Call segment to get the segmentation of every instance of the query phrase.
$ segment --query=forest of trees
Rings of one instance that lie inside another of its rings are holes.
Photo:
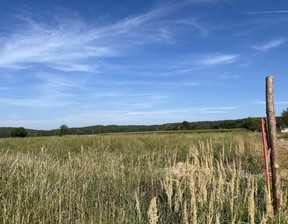
[[[99,125],[77,128],[68,128],[66,124],[61,125],[59,129],[49,130],[41,130],[25,129],[28,137],[49,136],[57,135],[55,136],[72,135],[86,135],[106,133],[133,132],[158,131],[197,130],[220,129],[246,129],[252,131],[256,131],[260,130],[260,118],[254,118],[250,117],[245,119],[232,120],[212,121],[191,122],[185,121],[181,123],[175,123],[156,125],[109,125],[105,126],[103,125]],[[288,127],[288,109],[281,114],[286,116],[277,117],[277,124],[283,127],[287,124]],[[0,137],[11,137],[12,132],[16,128],[8,127],[2,127],[0,130]]]

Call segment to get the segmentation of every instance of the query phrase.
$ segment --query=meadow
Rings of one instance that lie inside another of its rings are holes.
[[[287,172],[282,174],[282,211],[278,214],[274,214],[271,202],[266,189],[265,174],[261,134],[239,130],[233,132],[215,133],[211,132],[197,133],[150,133],[121,134],[51,137],[19,138],[0,138],[0,223],[134,223],[162,223],[166,224],[173,223],[288,223],[287,182]],[[280,147],[280,158],[283,171],[288,169],[288,152],[287,148]]]

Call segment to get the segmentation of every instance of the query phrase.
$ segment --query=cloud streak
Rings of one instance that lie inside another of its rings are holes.
[[[288,103],[288,101],[278,101],[277,103],[277,101],[273,103],[276,105],[287,105]],[[266,101],[262,101],[259,100],[254,102],[257,104],[266,104]]]
[[[216,65],[234,63],[232,62],[236,61],[239,56],[240,55],[232,54],[220,54],[216,55],[210,55],[196,61],[197,64],[202,65]]]
[[[193,27],[199,31],[200,31],[200,33],[204,36],[208,36],[209,32],[210,32],[208,28],[207,28],[195,19],[193,18],[185,18],[187,19],[182,19],[177,21],[178,24],[182,24]]]
[[[261,45],[253,46],[253,48],[259,51],[265,52],[266,51],[272,50],[272,49],[280,47],[280,46],[286,42],[286,39],[280,39],[276,40],[270,41]]]
[[[0,103],[3,105],[13,106],[20,107],[42,108],[59,108],[63,107],[64,108],[70,105],[75,104],[71,101],[67,101],[59,100],[58,101],[54,99],[34,98],[14,99],[16,98],[0,98]]]
[[[251,15],[262,14],[273,14],[284,13],[288,13],[288,10],[276,10],[274,11],[258,11],[252,12],[240,13],[243,14]]]

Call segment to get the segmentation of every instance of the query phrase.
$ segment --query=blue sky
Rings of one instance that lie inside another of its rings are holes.
[[[50,129],[56,128],[65,123],[70,127],[78,127],[101,124],[159,124],[172,122],[235,119],[253,116],[265,116],[265,76],[274,75],[276,115],[280,115],[288,106],[287,82],[288,44],[288,1],[277,1],[209,0],[161,1],[110,0],[100,1],[84,0],[80,1],[54,0],[47,1],[31,0],[10,0],[1,3],[0,34],[0,126],[24,126],[25,128]]]

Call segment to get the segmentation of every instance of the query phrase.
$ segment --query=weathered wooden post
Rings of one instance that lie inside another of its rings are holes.
[[[280,171],[280,167],[278,155],[277,134],[276,122],[274,105],[273,84],[273,76],[267,76],[266,79],[266,110],[268,122],[269,141],[271,146],[271,154],[270,158],[271,162],[272,180],[273,203],[274,210],[277,214],[281,209],[281,188]]]

